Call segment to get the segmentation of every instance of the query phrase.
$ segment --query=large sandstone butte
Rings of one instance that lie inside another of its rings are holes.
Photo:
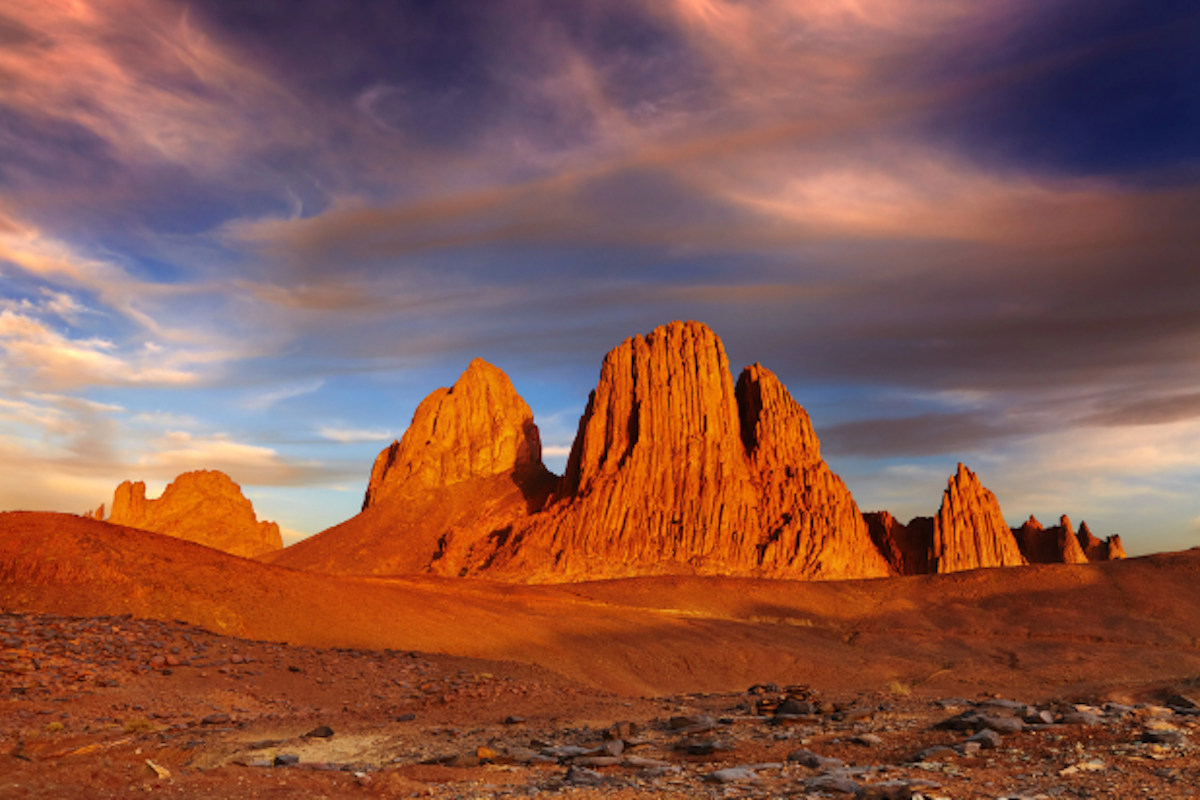
[[[505,578],[553,581],[663,574],[713,574],[821,579],[885,576],[890,573],[886,562],[872,544],[862,517],[844,484],[824,463],[808,417],[772,372],[756,364],[742,372],[735,389],[722,342],[702,324],[677,322],[625,341],[605,357],[597,386],[582,417],[566,470],[552,503],[517,528],[486,571]]]
[[[420,407],[407,434],[377,458],[361,515],[267,559],[275,563],[343,573],[416,573],[484,576],[508,581],[553,582],[663,574],[712,574],[820,579],[886,576],[890,568],[871,541],[864,520],[844,484],[823,462],[807,415],[772,373],[758,365],[745,369],[735,387],[722,343],[703,324],[677,322],[625,341],[605,356],[597,386],[582,417],[564,476],[556,482],[540,461],[540,446],[530,412],[501,371],[477,360],[452,389],[435,391]]]
[[[145,483],[126,481],[116,488],[109,523],[165,534],[247,558],[278,550],[283,546],[277,523],[258,520],[251,503],[242,493],[241,488],[226,475],[218,471],[196,471],[182,474],[169,484],[159,499],[147,499]],[[102,505],[97,513],[103,515]]]
[[[459,575],[488,558],[513,524],[541,508],[556,483],[553,475],[542,465],[540,437],[530,409],[501,370],[477,358],[451,388],[438,388],[419,405],[405,435],[380,453],[373,468],[360,515],[277,553],[267,555],[264,560],[291,567],[346,574],[415,574]]]

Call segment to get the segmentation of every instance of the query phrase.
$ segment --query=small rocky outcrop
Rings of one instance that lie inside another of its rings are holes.
[[[1021,553],[1014,535],[1003,519],[998,501],[992,493],[982,486],[976,474],[960,463],[956,473],[949,480],[939,512],[934,518],[931,562],[932,572],[943,573],[986,567],[1016,566],[1028,563]]]
[[[1020,527],[1012,530],[1022,553],[1029,563],[1085,563],[1089,560],[1081,546],[1068,517],[1063,515],[1058,526],[1044,528],[1033,515]]]
[[[125,481],[116,489],[108,522],[164,534],[194,542],[232,554],[250,558],[281,549],[282,542],[278,525],[273,522],[259,522],[250,501],[242,494],[241,487],[220,471],[196,471],[182,474],[166,487],[161,497],[147,500],[145,483]]]
[[[1122,545],[1120,535],[1112,535],[1103,540],[1092,534],[1086,522],[1081,522],[1077,537],[1082,551],[1089,561],[1103,561],[1125,559],[1127,555]]]

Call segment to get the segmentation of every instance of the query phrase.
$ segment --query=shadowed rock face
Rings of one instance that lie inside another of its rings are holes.
[[[702,324],[677,322],[625,341],[604,358],[598,385],[588,401],[560,488],[547,508],[523,522],[480,573],[522,580],[573,580],[673,573],[760,575],[800,578],[844,578],[888,575],[889,567],[872,544],[860,514],[844,484],[824,465],[808,417],[771,372],[757,365],[746,369],[734,389],[723,344]]]
[[[239,556],[252,557],[280,549],[283,545],[277,523],[257,520],[252,504],[242,493],[241,488],[221,471],[197,471],[183,474],[167,487],[159,499],[146,499],[146,488],[143,482],[123,482],[116,490],[108,522],[164,534],[194,542]]]
[[[1004,521],[998,502],[992,493],[982,486],[976,474],[960,463],[956,474],[950,478],[940,509],[934,520],[933,540],[931,553],[932,571],[939,573],[953,572],[983,567],[1016,566],[1028,563],[1021,553],[1012,532]]]
[[[1127,558],[1119,535],[1112,535],[1103,540],[1093,535],[1085,521],[1081,523],[1077,536],[1080,546],[1088,561],[1118,560]]]
[[[895,572],[902,575],[915,575],[931,573],[930,561],[933,538],[933,517],[916,517],[905,526],[886,511],[868,513],[864,515],[872,540]]]
[[[1032,516],[1019,528],[1013,529],[1014,535],[1023,554],[1030,563],[1085,563],[1089,560],[1084,552],[1068,518],[1065,515],[1061,517],[1059,525],[1045,528]]]

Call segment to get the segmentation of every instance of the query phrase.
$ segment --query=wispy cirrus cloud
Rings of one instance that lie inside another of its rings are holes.
[[[341,427],[321,426],[318,430],[318,434],[323,438],[342,444],[376,442],[385,442],[396,437],[391,430],[362,429]]]

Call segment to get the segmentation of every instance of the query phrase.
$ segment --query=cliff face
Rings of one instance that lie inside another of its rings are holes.
[[[512,537],[479,572],[535,580],[571,580],[653,574],[686,573],[819,578],[871,577],[889,574],[888,565],[873,546],[860,513],[842,482],[824,464],[807,416],[772,373],[757,365],[744,371],[735,390],[722,343],[705,325],[677,322],[626,341],[605,357],[598,384],[587,404],[560,488],[547,508],[516,527]]]
[[[1032,516],[1019,528],[1013,529],[1013,533],[1024,556],[1031,563],[1085,563],[1089,560],[1084,552],[1068,518],[1065,515],[1061,517],[1059,525],[1045,528]]]
[[[251,503],[241,492],[241,488],[223,473],[216,471],[198,471],[183,474],[167,487],[160,498],[152,500],[146,499],[146,488],[143,482],[123,482],[116,490],[108,522],[169,535],[208,546],[232,554],[249,558],[280,549],[283,545],[277,523],[258,521]]]
[[[1028,563],[1021,553],[1015,538],[1004,520],[995,496],[982,486],[977,475],[960,463],[956,474],[950,478],[940,509],[934,519],[933,540],[931,553],[932,571],[939,573],[953,572],[983,567],[1016,566]]]
[[[420,404],[405,435],[380,453],[372,469],[361,515],[263,559],[291,567],[346,573],[460,575],[470,565],[486,560],[516,522],[542,506],[556,482],[542,464],[540,436],[530,410],[501,370],[477,358],[451,387],[437,389]]]

